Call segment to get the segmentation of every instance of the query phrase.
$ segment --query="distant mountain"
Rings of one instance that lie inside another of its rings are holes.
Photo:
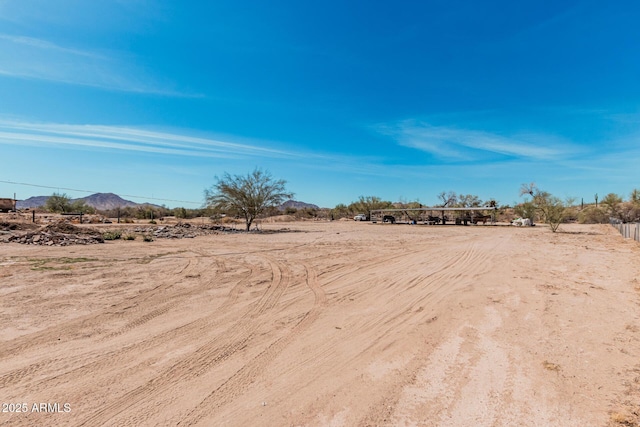
[[[86,197],[77,199],[71,199],[72,202],[78,201],[82,201],[98,210],[107,210],[119,207],[132,207],[139,206],[140,204],[124,199],[117,195],[112,193],[96,193]],[[49,197],[50,196],[35,196],[24,200],[17,202],[17,209],[36,208],[44,206]]]
[[[35,208],[43,206],[46,202],[49,196],[35,196],[24,200],[20,200],[16,202],[16,208],[19,209]]]
[[[93,207],[98,210],[109,210],[121,207],[135,207],[139,206],[158,207],[160,206],[147,203],[140,204],[124,199],[113,193],[96,193],[86,197],[75,199],[71,199],[72,202],[78,201],[82,201],[88,205]],[[17,202],[17,209],[38,208],[44,206],[50,196],[36,196],[23,200]],[[288,207],[292,207],[296,209],[304,209],[306,208],[319,209],[318,205],[293,200],[289,200],[278,206],[278,210],[283,211]]]
[[[316,209],[320,209],[317,205],[293,200],[289,200],[278,206],[278,210],[283,211],[288,207],[292,207],[296,209],[303,209],[307,208]]]
[[[134,207],[140,204],[127,200],[123,199],[119,196],[113,193],[96,193],[89,196],[83,198],[77,199],[72,200],[75,201],[77,200],[85,202],[88,205],[93,207],[98,210],[107,210],[114,209],[120,207],[127,207],[129,206]]]

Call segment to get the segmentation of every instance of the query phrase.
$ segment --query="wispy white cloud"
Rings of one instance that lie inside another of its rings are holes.
[[[107,59],[94,53],[60,46],[45,40],[23,36],[16,36],[5,34],[0,34],[0,39],[17,45],[21,45],[24,47],[30,47],[40,49],[55,51],[68,54],[92,58]]]
[[[171,89],[170,83],[161,83],[148,70],[122,55],[113,52],[109,53],[92,51],[65,46],[41,39],[0,33],[0,75],[18,78],[44,80],[62,83],[94,87],[109,90],[154,94],[167,96],[196,97],[200,95],[187,94]]]
[[[111,126],[88,125],[48,124],[39,124],[16,121],[0,120],[0,144],[49,146],[56,147],[97,148],[124,151],[132,151],[195,157],[233,158],[238,159],[252,157],[283,158],[299,158],[304,155],[298,153],[254,145],[238,143],[166,132],[160,132],[134,128]]]
[[[560,155],[565,153],[569,143],[555,136],[526,133],[514,135],[502,135],[485,131],[465,129],[449,126],[434,126],[428,123],[407,120],[389,125],[378,125],[375,129],[380,133],[391,137],[400,145],[429,153],[443,160],[466,161],[476,160],[479,156],[494,155],[501,155],[515,158],[536,159],[543,160],[556,158]]]
[[[187,131],[168,132],[132,127],[97,125],[81,125],[50,123],[35,123],[13,118],[0,118],[0,145],[26,146],[82,150],[107,150],[117,152],[133,152],[175,156],[248,161],[255,161],[262,164],[269,163],[313,170],[321,170],[330,173],[339,173],[369,176],[390,176],[399,177],[406,173],[414,174],[413,170],[400,165],[385,165],[385,159],[364,154],[354,156],[303,150],[291,150],[274,148],[277,144],[267,141],[235,142],[243,138],[231,137],[227,140],[223,139],[194,136],[193,132]]]

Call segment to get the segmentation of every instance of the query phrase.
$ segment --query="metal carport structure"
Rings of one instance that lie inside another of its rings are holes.
[[[454,224],[462,224],[467,225],[467,222],[478,222],[481,220],[486,223],[486,215],[481,215],[473,214],[476,212],[489,211],[491,224],[495,224],[495,215],[498,208],[491,206],[486,206],[482,207],[433,207],[411,208],[399,208],[379,209],[370,211],[370,220],[373,222],[383,222],[384,216],[394,216],[394,222],[400,222],[420,224],[446,224],[447,221],[453,221]],[[446,212],[451,212],[452,217],[456,213],[458,213],[455,218],[447,217]],[[397,217],[401,217],[404,221],[398,221]],[[433,215],[434,211],[440,215]]]

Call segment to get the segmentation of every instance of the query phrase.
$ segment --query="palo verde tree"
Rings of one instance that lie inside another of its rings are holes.
[[[605,206],[610,216],[614,218],[619,218],[619,209],[622,202],[622,197],[614,193],[608,193],[601,201],[601,205]]]
[[[347,208],[351,215],[361,213],[369,217],[372,210],[385,209],[393,207],[393,205],[391,202],[382,200],[380,197],[374,196],[360,196],[358,200],[350,204]]]
[[[545,191],[540,190],[534,183],[523,184],[520,191],[521,195],[527,194],[533,197],[531,203],[540,214],[542,220],[550,226],[552,232],[556,232],[561,224],[564,220],[567,214],[567,208],[573,204],[573,200],[568,198],[566,202]]]
[[[332,209],[330,213],[330,217],[333,221],[333,219],[338,219],[348,217],[350,213],[349,209],[345,204],[341,203],[339,204],[338,204]]]
[[[48,197],[46,201],[44,206],[47,211],[54,213],[66,213],[71,211],[71,202],[69,197],[64,193],[54,193]]]
[[[65,193],[54,193],[48,197],[44,206],[47,211],[54,213],[69,213],[73,212],[82,213],[92,213],[96,210],[81,200],[72,201]]]
[[[269,172],[265,172],[257,168],[246,176],[225,174],[220,178],[216,177],[217,182],[209,189],[205,189],[205,198],[207,206],[219,213],[243,217],[246,223],[246,229],[248,232],[254,220],[267,209],[281,204],[286,200],[293,197],[293,193],[287,192],[285,187],[286,181],[274,179]]]

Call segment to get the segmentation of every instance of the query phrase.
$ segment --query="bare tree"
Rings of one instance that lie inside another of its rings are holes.
[[[438,198],[440,198],[442,202],[441,207],[451,207],[457,203],[457,197],[456,193],[452,191],[444,192],[444,191],[438,194]],[[442,224],[445,224],[447,220],[444,210],[441,213]]]
[[[246,228],[248,232],[254,220],[268,208],[276,206],[293,197],[293,193],[287,192],[285,187],[286,181],[282,180],[274,180],[270,173],[256,169],[245,176],[239,175],[232,176],[226,172],[222,178],[216,178],[217,182],[209,189],[205,190],[206,204],[217,212],[221,212],[231,215],[240,216],[245,219]]]
[[[527,194],[533,197],[537,189],[535,182],[530,182],[532,183],[525,184],[521,184],[520,191],[520,196]]]
[[[457,202],[457,197],[456,193],[452,191],[446,192],[442,191],[439,195],[438,193],[438,198],[440,198],[442,202],[442,207],[445,207],[453,205]]]

